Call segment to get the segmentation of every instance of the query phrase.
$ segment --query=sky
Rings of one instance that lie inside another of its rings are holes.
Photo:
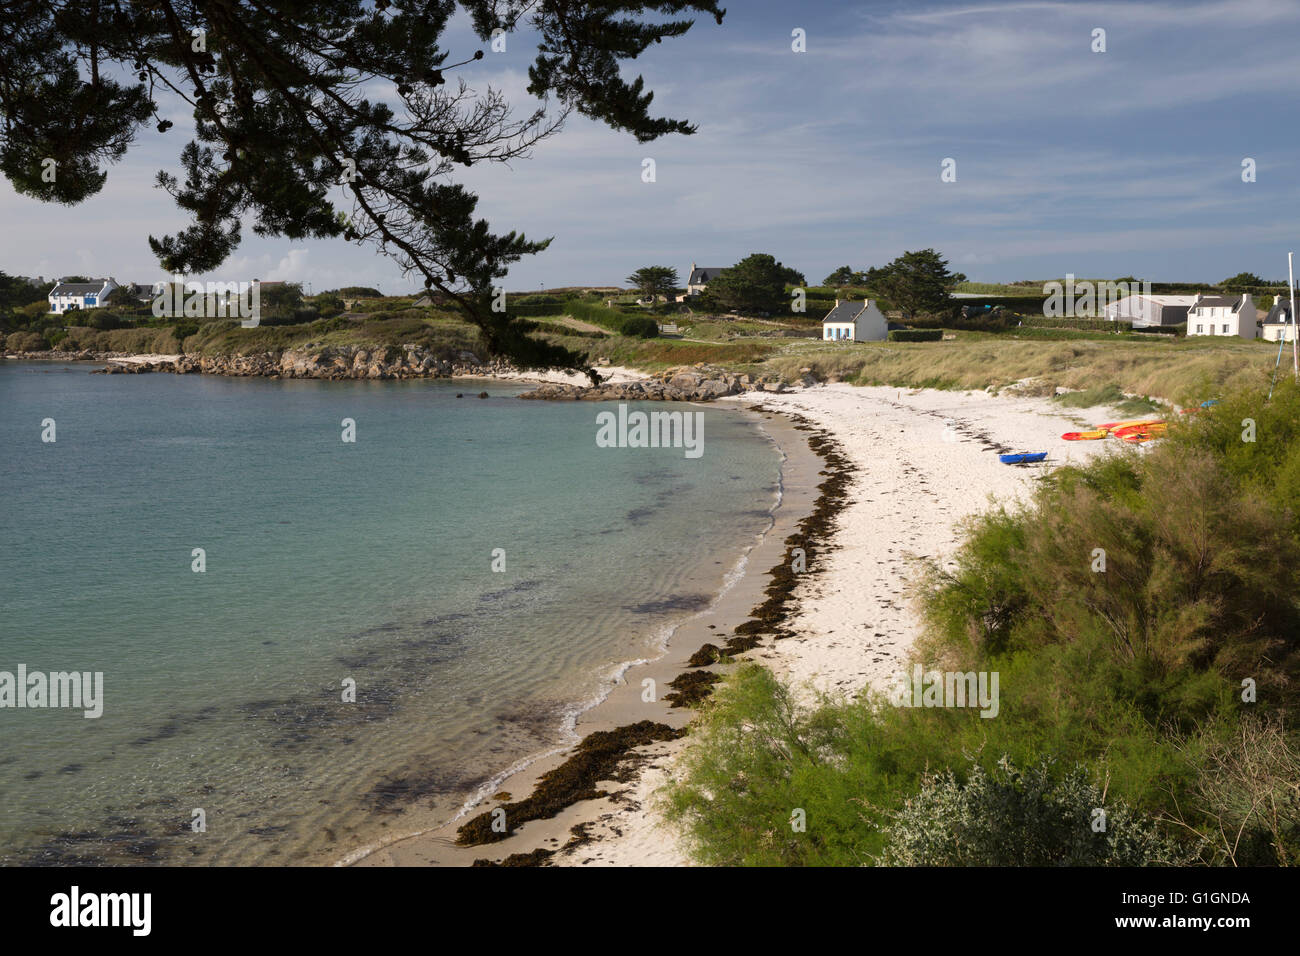
[[[1300,81],[1300,3],[1295,0],[1169,0],[1165,2],[831,2],[824,0],[747,0],[731,3],[722,26],[703,15],[685,37],[667,40],[624,66],[624,76],[642,75],[655,95],[652,112],[697,123],[699,132],[645,143],[576,115],[525,159],[459,171],[494,230],[554,238],[548,250],[515,263],[503,284],[512,291],[574,285],[622,285],[642,265],[671,265],[684,277],[691,264],[725,267],[754,252],[769,253],[817,284],[837,266],[879,267],[908,249],[936,248],[973,281],[1004,282],[1065,276],[1213,283],[1246,270],[1267,279],[1286,278],[1286,251],[1300,247],[1300,132],[1295,98]],[[99,194],[74,208],[42,203],[0,187],[0,271],[31,276],[92,275],[146,283],[163,276],[146,240],[182,229],[185,217],[153,182],[158,169],[179,172],[178,155],[194,125],[182,103],[165,113],[177,126],[165,135],[145,128]],[[363,284],[394,295],[420,285],[372,249],[336,240],[299,242],[254,236],[246,227],[242,245],[218,272],[197,278],[302,281],[313,291]],[[524,91],[536,40],[522,32],[459,73],[473,86],[500,88],[523,115],[538,104]],[[444,39],[454,61],[481,47],[461,14]],[[1242,181],[1245,159],[1254,160],[1254,182]],[[654,182],[643,181],[644,160],[654,160]],[[803,31],[805,52],[796,52],[794,31]],[[946,159],[956,181],[942,181]]]

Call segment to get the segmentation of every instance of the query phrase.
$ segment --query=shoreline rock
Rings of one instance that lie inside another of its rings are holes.
[[[640,381],[620,383],[604,383],[594,386],[567,384],[545,384],[518,397],[522,399],[567,401],[675,401],[706,402],[747,391],[784,391],[785,385],[779,381],[753,380],[748,374],[740,375],[725,369],[701,363],[693,366],[681,366],[668,369]]]
[[[457,377],[512,378],[523,371],[501,358],[484,362],[471,352],[461,351],[453,358],[413,344],[386,347],[328,346],[300,348],[241,355],[182,355],[173,361],[114,361],[138,357],[134,353],[49,351],[5,354],[5,359],[103,362],[106,366],[92,370],[92,374],[143,374],[156,373],[222,375],[232,377],[265,377],[275,379],[364,380],[447,379]],[[640,380],[594,385],[544,383],[518,397],[525,399],[560,401],[673,401],[704,402],[749,391],[784,392],[787,386],[776,375],[755,377],[704,363],[670,368]],[[815,376],[804,374],[802,384],[815,384]]]

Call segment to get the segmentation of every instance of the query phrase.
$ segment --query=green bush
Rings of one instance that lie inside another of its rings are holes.
[[[888,332],[888,341],[903,342],[941,341],[943,337],[943,329],[899,329]]]
[[[880,863],[893,866],[1166,866],[1184,864],[1195,860],[1195,848],[1185,848],[1163,833],[1150,816],[1106,795],[1090,781],[1088,771],[1079,764],[1058,777],[1053,775],[1051,759],[1044,759],[1022,771],[1004,758],[990,771],[971,760],[964,783],[950,770],[925,775],[920,791],[889,817],[885,830],[886,844]]]
[[[41,351],[47,349],[47,343],[44,337],[36,332],[20,332],[12,332],[6,337],[5,346],[8,350],[15,352],[22,352]]]

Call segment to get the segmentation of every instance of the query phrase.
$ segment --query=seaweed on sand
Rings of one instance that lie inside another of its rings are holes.
[[[576,802],[609,796],[608,791],[597,789],[596,784],[605,780],[619,780],[619,766],[634,748],[656,741],[675,740],[686,733],[661,723],[644,720],[609,731],[596,731],[584,738],[566,761],[541,777],[532,795],[525,799],[504,804],[497,808],[505,811],[503,830],[493,830],[494,811],[487,811],[472,818],[458,828],[456,843],[462,846],[484,845],[506,839],[525,823],[531,820],[550,818]]]
[[[670,702],[673,707],[691,707],[708,697],[712,692],[712,685],[721,680],[720,676],[710,671],[695,670],[682,673],[668,684],[677,692],[664,695],[664,699]]]

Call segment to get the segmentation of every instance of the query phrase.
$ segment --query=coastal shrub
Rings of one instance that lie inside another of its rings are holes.
[[[10,333],[6,338],[5,344],[6,348],[14,352],[40,351],[46,349],[47,344],[43,336],[35,332],[20,332]]]
[[[1052,759],[1045,758],[1021,771],[1005,757],[989,771],[972,759],[963,782],[950,770],[926,774],[919,792],[892,814],[885,828],[886,846],[879,862],[893,866],[1171,866],[1190,862],[1195,855],[1164,833],[1154,819],[1119,800],[1110,799],[1089,778],[1087,770],[1078,764],[1059,776],[1052,773]]]
[[[943,337],[943,329],[937,328],[933,329],[898,329],[888,332],[888,341],[903,342],[941,341]]]
[[[43,351],[45,347],[45,338],[36,332],[11,332],[5,338],[4,345],[9,351],[26,352]]]

